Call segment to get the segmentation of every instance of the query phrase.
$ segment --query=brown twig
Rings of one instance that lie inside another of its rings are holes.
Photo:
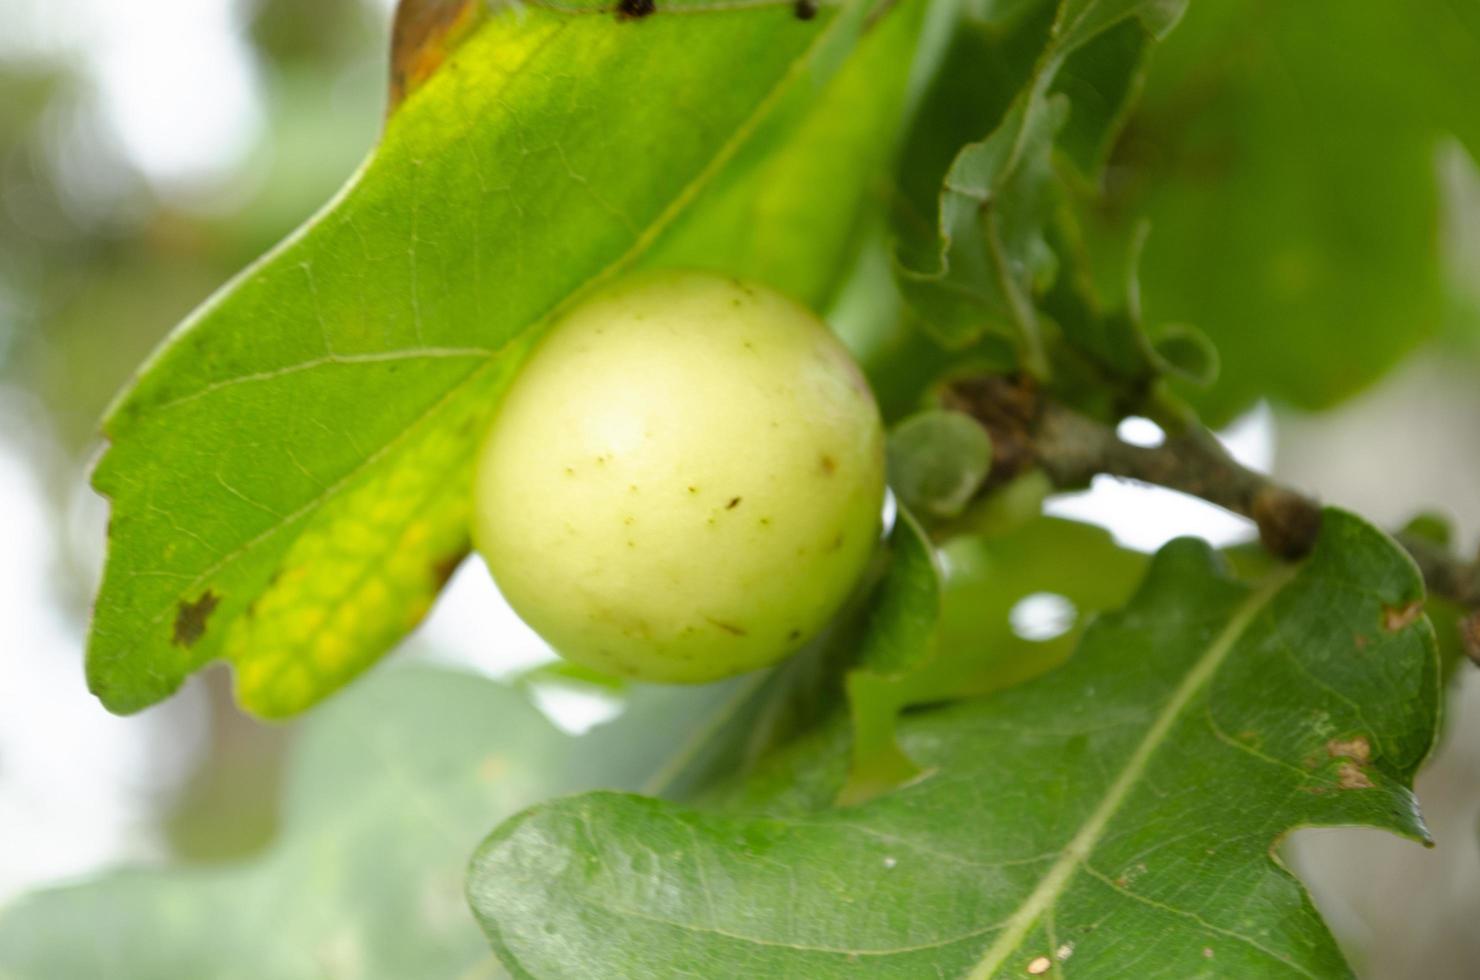
[[[993,468],[987,491],[1032,468],[1042,471],[1058,489],[1079,489],[1101,474],[1167,488],[1194,496],[1254,521],[1265,549],[1285,560],[1301,559],[1314,546],[1320,527],[1322,510],[1318,501],[1237,463],[1207,430],[1195,424],[1168,435],[1163,443],[1152,448],[1125,443],[1109,426],[1049,398],[1028,378],[995,376],[957,380],[945,391],[945,405],[975,417],[994,439]],[[1464,562],[1436,543],[1408,534],[1398,538],[1417,563],[1430,593],[1472,610],[1464,629],[1473,640],[1472,655],[1480,661],[1480,562]]]

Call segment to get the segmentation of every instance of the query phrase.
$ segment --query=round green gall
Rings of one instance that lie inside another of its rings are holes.
[[[502,592],[515,611],[564,657],[603,671],[648,681],[694,683],[710,681],[769,665],[796,651],[826,624],[854,589],[876,544],[884,487],[884,438],[877,405],[857,366],[827,327],[805,308],[765,288],[707,274],[666,272],[635,277],[572,310],[552,327],[511,385],[480,451],[475,486],[475,541]]]

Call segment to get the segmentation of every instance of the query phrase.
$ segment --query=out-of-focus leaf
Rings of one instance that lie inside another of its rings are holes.
[[[988,476],[992,459],[992,442],[985,429],[970,417],[961,412],[937,410],[913,415],[891,431],[888,446],[889,477],[890,485],[903,504],[912,511],[934,518],[958,517]]]
[[[1058,141],[1060,150],[1086,180],[1097,180],[1116,136],[1140,90],[1148,57],[1155,44],[1155,37],[1144,21],[1131,17],[1090,41],[1070,56],[1054,81],[1054,90],[1066,95],[1072,108]]]
[[[527,975],[900,977],[1137,976],[1348,976],[1336,945],[1298,882],[1270,856],[1273,844],[1296,825],[1367,824],[1426,841],[1410,783],[1433,743],[1439,692],[1433,633],[1416,608],[1424,589],[1412,562],[1384,535],[1352,516],[1328,510],[1317,549],[1304,563],[1252,587],[1232,579],[1206,544],[1183,539],[1162,550],[1130,605],[1092,625],[1071,662],[1048,676],[984,699],[911,716],[902,725],[903,744],[933,775],[855,808],[805,807],[789,787],[819,771],[837,772],[838,739],[815,738],[782,759],[768,779],[780,795],[770,813],[754,795],[743,812],[704,812],[618,793],[584,795],[535,807],[496,830],[473,862],[471,890],[474,908],[505,964]]]
[[[1071,153],[1086,169],[1094,170],[1135,86],[1148,44],[1174,23],[1182,5],[1170,0],[1065,0],[1051,9],[1046,5],[1021,5],[1003,25],[968,21],[959,34],[916,129],[952,113],[951,98],[980,99],[979,114],[1000,120],[984,139],[979,132],[953,158],[939,188],[938,206],[924,204],[920,181],[934,172],[929,159],[957,130],[953,124],[929,141],[924,152],[903,162],[920,170],[905,185],[900,234],[900,285],[905,297],[925,325],[943,344],[960,348],[988,331],[1013,338],[1021,365],[1040,376],[1048,373],[1048,359],[1034,301],[1053,281],[1056,263],[1044,235],[1060,197],[1052,161],[1055,143],[1071,113],[1071,92],[1077,91],[1084,105],[1080,128],[1070,132]],[[1059,91],[1053,88],[1069,61],[1073,61]]]
[[[894,735],[895,719],[900,707],[893,695],[892,685],[934,657],[941,612],[941,584],[932,544],[908,511],[901,508],[890,536],[891,551],[889,568],[871,600],[857,667],[848,674],[846,685],[852,719],[853,748],[849,782],[839,793],[842,803],[859,802],[917,775],[918,770],[899,748]]]
[[[1261,5],[1212,0],[1196,4],[1154,58],[1142,102],[1114,154],[1097,249],[1110,253],[1124,246],[1128,226],[1148,216],[1153,226],[1141,271],[1146,311],[1151,320],[1192,323],[1206,332],[1222,355],[1221,381],[1192,398],[1213,422],[1223,422],[1259,398],[1272,397],[1310,410],[1325,407],[1369,383],[1443,324],[1445,313],[1436,184],[1436,154],[1445,131],[1480,149],[1480,119],[1472,93],[1480,87],[1480,36],[1475,5],[1426,0],[1402,5],[1350,5],[1335,0]],[[1097,272],[1112,277],[1119,263],[1111,258]]]
[[[575,741],[557,731],[518,693],[477,677],[411,668],[389,672],[331,705],[302,734],[288,788],[281,837],[258,857],[228,865],[126,870],[23,898],[0,918],[0,976],[39,980],[100,976],[162,980],[297,978],[323,975],[371,978],[457,977],[494,964],[463,902],[462,873],[469,850],[492,816],[517,810],[554,793],[589,786],[639,785],[646,773],[610,738]],[[610,769],[598,781],[568,763],[578,748],[602,754]]]
[[[332,702],[307,722],[292,765],[279,838],[261,854],[240,862],[117,871],[89,882],[33,893],[0,913],[0,976],[17,980],[60,980],[103,975],[121,980],[290,980],[327,974],[374,978],[502,976],[463,900],[467,856],[492,821],[551,796],[583,789],[625,788],[679,800],[748,768],[778,741],[792,735],[803,702],[805,658],[775,669],[700,688],[624,685],[626,709],[619,718],[577,738],[563,734],[534,709],[520,690],[459,672],[412,667],[387,671]],[[77,942],[78,923],[86,923],[87,942]],[[543,671],[541,677],[562,681],[561,671]]]
[[[111,447],[98,466],[95,483],[113,502],[109,558],[89,639],[90,686],[113,711],[135,711],[170,694],[189,672],[220,656],[235,664],[239,700],[254,713],[276,717],[302,710],[364,669],[417,623],[466,549],[472,451],[489,412],[541,323],[583,293],[639,260],[723,172],[791,90],[818,87],[843,63],[863,24],[864,6],[823,7],[809,20],[782,6],[672,8],[635,20],[598,14],[598,9],[504,8],[477,19],[478,4],[436,3],[464,39],[456,45],[430,27],[423,47],[398,46],[395,78],[402,101],[365,171],[330,208],[197,312],[149,363],[106,421]]]

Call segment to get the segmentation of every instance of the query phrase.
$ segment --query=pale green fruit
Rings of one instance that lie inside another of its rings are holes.
[[[854,588],[876,544],[884,486],[884,439],[876,403],[856,364],[827,328],[806,309],[766,289],[707,274],[671,272],[634,278],[577,308],[554,325],[513,382],[481,450],[476,481],[475,540],[504,596],[521,617],[565,657],[603,671],[651,681],[704,682],[769,665],[797,650],[826,624]]]

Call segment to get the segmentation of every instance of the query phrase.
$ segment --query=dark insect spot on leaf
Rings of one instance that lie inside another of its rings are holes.
[[[801,634],[800,630],[795,628],[789,631],[787,638],[793,641],[800,638]]]
[[[698,494],[698,488],[692,485],[687,487],[687,492],[690,494]]]
[[[220,597],[211,590],[207,590],[194,602],[179,602],[176,618],[173,627],[173,641],[176,645],[189,648],[195,645],[204,634],[208,621],[220,602]]]
[[[794,7],[794,13],[797,19],[804,21],[809,21],[815,17],[818,12],[818,8],[815,0],[796,0]]]
[[[1383,627],[1387,632],[1395,632],[1415,622],[1422,613],[1423,605],[1422,600],[1416,600],[1402,607],[1384,607],[1382,619]]]
[[[644,18],[656,12],[656,5],[654,0],[618,0],[616,11],[618,20],[635,20]]]
[[[830,454],[824,453],[819,456],[819,467],[824,475],[830,476],[836,473],[838,466],[837,460]]]
[[[733,510],[741,503],[742,497],[737,496],[730,499],[726,506],[726,510]]]
[[[705,619],[712,625],[733,636],[742,637],[747,635],[747,631],[741,627],[706,616]]]
[[[845,537],[843,533],[840,532],[831,543],[828,548],[829,553],[835,552],[842,548],[845,541]]]

